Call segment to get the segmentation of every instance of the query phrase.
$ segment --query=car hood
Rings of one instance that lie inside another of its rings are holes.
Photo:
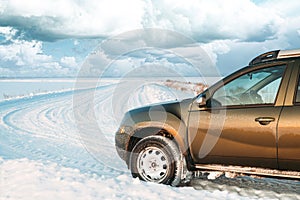
[[[124,117],[123,120],[122,124],[132,124],[136,123],[141,120],[145,120],[146,117],[148,121],[154,120],[153,119],[153,117],[154,113],[159,115],[171,114],[175,116],[179,119],[183,120],[187,119],[188,110],[189,110],[191,102],[194,100],[192,99],[184,99],[186,100],[178,101],[172,101],[160,103],[153,104],[138,108],[133,109],[127,112]]]

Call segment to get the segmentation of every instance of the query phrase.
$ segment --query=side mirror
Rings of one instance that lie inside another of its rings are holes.
[[[205,107],[206,105],[206,100],[205,96],[199,96],[196,100],[197,105],[198,103],[199,108]]]

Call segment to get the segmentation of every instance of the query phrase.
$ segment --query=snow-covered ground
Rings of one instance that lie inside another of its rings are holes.
[[[130,108],[137,107],[147,104],[187,97],[192,95],[179,92],[157,83],[149,83],[133,91],[126,91],[126,83],[120,87],[113,80],[110,85],[108,82],[96,89],[74,91],[81,94],[83,104],[85,98],[92,93],[95,97],[94,108],[99,128],[105,133],[106,143],[101,144],[95,152],[91,151],[84,141],[88,141],[78,131],[73,112],[73,91],[65,91],[35,95],[26,98],[16,99],[0,102],[0,199],[110,199],[300,199],[300,182],[288,180],[266,179],[256,179],[248,177],[229,179],[222,177],[216,180],[193,179],[191,186],[175,188],[168,186],[142,182],[137,179],[133,179],[123,162],[118,157],[114,147],[114,133],[122,116],[115,110],[115,106],[120,107],[119,112],[123,112]]]

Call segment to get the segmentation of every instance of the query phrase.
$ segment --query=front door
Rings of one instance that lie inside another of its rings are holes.
[[[278,103],[279,99],[277,95],[279,90],[285,90],[286,84],[281,84],[283,79],[288,78],[289,74],[285,73],[285,78],[283,78],[286,67],[285,65],[246,70],[234,79],[229,81],[211,93],[206,101],[206,107],[199,107],[195,100],[190,111],[190,116],[188,132],[188,138],[190,145],[190,151],[193,158],[196,163],[203,164],[207,163],[248,166],[277,168],[277,125],[283,102]]]

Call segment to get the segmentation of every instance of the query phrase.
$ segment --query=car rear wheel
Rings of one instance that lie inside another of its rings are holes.
[[[173,185],[175,186],[180,183],[180,177],[183,165],[181,161],[182,161],[182,156],[177,146],[171,139],[161,136],[149,136],[139,141],[133,149],[130,158],[130,169],[133,177],[138,177],[142,180],[146,181]]]

